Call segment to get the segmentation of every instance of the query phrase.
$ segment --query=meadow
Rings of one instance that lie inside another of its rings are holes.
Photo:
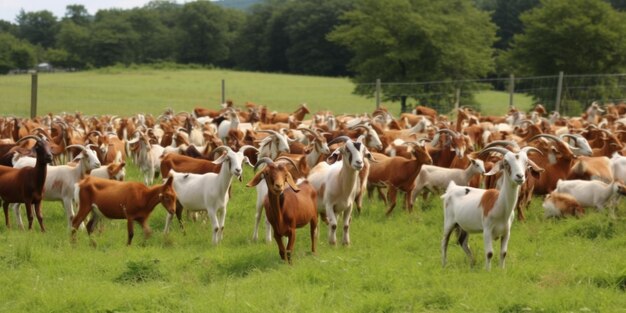
[[[412,214],[397,207],[391,217],[385,217],[383,203],[375,198],[365,202],[364,212],[353,217],[350,246],[330,246],[327,242],[327,225],[320,225],[317,254],[311,255],[308,228],[298,230],[293,265],[287,265],[279,259],[276,243],[253,242],[255,190],[244,185],[252,176],[252,169],[245,166],[243,182],[233,181],[233,197],[229,203],[223,243],[212,246],[210,226],[205,223],[185,220],[186,234],[182,233],[175,221],[170,235],[163,235],[165,209],[159,204],[150,219],[153,235],[145,241],[137,224],[133,246],[126,247],[126,221],[103,221],[101,229],[92,236],[98,246],[92,246],[86,232],[79,231],[76,244],[71,244],[61,203],[44,202],[43,209],[47,233],[40,233],[36,221],[31,232],[0,226],[0,264],[5,270],[0,277],[0,312],[429,312],[626,312],[626,235],[625,212],[623,204],[614,217],[591,210],[581,219],[545,220],[539,196],[533,200],[525,222],[514,222],[505,270],[495,266],[490,273],[484,270],[482,235],[472,235],[469,242],[478,260],[473,269],[459,246],[450,244],[447,268],[441,268],[440,247],[443,219],[441,199],[433,197],[424,202],[419,200]],[[140,70],[118,73],[93,72],[65,74],[58,80],[75,80],[77,92],[72,95],[55,94],[62,100],[47,108],[55,112],[75,110],[68,105],[87,102],[93,89],[82,90],[83,84],[100,79],[119,83],[120,93],[111,96],[122,100],[132,96],[138,104],[115,104],[114,98],[92,98],[98,103],[108,103],[102,108],[91,108],[90,113],[114,113],[128,115],[138,112],[160,113],[166,105],[178,110],[189,110],[194,105],[219,103],[219,91],[215,99],[191,90],[203,79],[211,82],[212,71],[156,71],[145,73]],[[319,102],[295,97],[283,104],[287,108],[304,100],[316,109],[327,99],[344,99],[329,108],[336,112],[358,112],[361,104],[370,112],[373,107],[371,100],[349,95],[350,83],[337,78],[330,85],[344,86],[345,95],[311,93]],[[260,79],[271,81],[272,74],[228,73],[249,75],[251,86],[236,102],[252,101],[269,104],[273,92],[260,87]],[[172,91],[181,97],[180,102],[169,102],[149,93],[165,88],[150,86],[152,78],[169,76],[181,88],[189,88],[188,92]],[[288,93],[300,85],[297,80],[317,80],[312,77],[288,77],[280,91]],[[137,167],[132,162],[128,165],[127,180],[141,181]],[[0,77],[1,87],[16,77]],[[2,111],[7,100],[2,96]],[[500,245],[494,244],[496,255]]]
[[[313,111],[330,110],[337,114],[372,112],[375,107],[375,100],[352,94],[355,85],[346,78],[336,78],[245,72],[215,69],[157,69],[137,66],[132,68],[113,67],[90,71],[70,73],[39,73],[38,78],[38,114],[81,111],[85,114],[106,114],[129,115],[136,113],[147,113],[158,115],[169,107],[177,111],[190,111],[196,106],[216,108],[221,101],[221,81],[225,80],[225,93],[227,99],[232,99],[237,106],[249,101],[266,105],[272,110],[291,111],[301,103],[306,103]],[[30,116],[31,75],[0,76],[0,113],[7,115]],[[505,114],[508,108],[509,97],[507,93],[495,91],[484,91],[476,94],[475,99],[481,106],[483,114]],[[516,94],[514,99],[516,106],[526,111],[532,103],[532,98],[522,94]],[[397,115],[401,109],[399,103],[383,102],[389,108],[391,113]]]

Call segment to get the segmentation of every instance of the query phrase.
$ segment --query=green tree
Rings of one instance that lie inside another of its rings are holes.
[[[83,26],[87,26],[90,22],[90,16],[87,10],[84,5],[75,4],[73,5],[67,5],[64,20],[70,20],[77,25]]]
[[[505,50],[509,48],[510,42],[515,34],[519,34],[523,32],[523,24],[520,20],[520,15],[525,12],[539,5],[540,0],[496,0],[494,14],[493,12],[492,19],[497,26],[497,32],[498,40],[495,45],[496,48]]]
[[[107,66],[117,63],[129,64],[134,62],[137,47],[139,40],[139,35],[134,31],[132,26],[128,19],[128,13],[121,10],[101,10],[97,12],[90,34],[90,55],[94,65],[98,67]]]
[[[57,28],[57,18],[49,11],[26,12],[22,9],[17,18],[19,28],[19,37],[26,40],[35,45],[40,45],[45,48],[53,47],[55,43],[55,39]]]
[[[374,87],[371,83],[379,78],[387,82],[405,82],[450,80],[478,78],[487,74],[494,66],[492,45],[495,40],[495,27],[491,22],[488,13],[478,10],[471,1],[455,0],[430,1],[426,0],[393,0],[387,1],[363,0],[357,2],[356,8],[344,15],[344,23],[334,29],[328,38],[332,41],[348,47],[354,54],[348,66],[355,74],[353,81],[358,84],[355,90],[357,94],[372,96],[374,92]],[[402,110],[406,110],[406,101],[409,96],[418,97],[424,87],[408,85],[383,85],[383,92],[387,100],[401,100]]]
[[[57,48],[64,50],[68,53],[64,66],[78,68],[85,67],[90,61],[90,31],[88,27],[75,24],[72,20],[66,20],[60,23],[59,31],[57,35]]]
[[[179,56],[179,60],[184,63],[215,64],[227,60],[229,56],[228,25],[224,9],[207,1],[197,1],[195,2],[189,2],[185,4],[180,15],[178,28],[181,32]]]
[[[11,34],[5,32],[3,33],[0,32],[0,73],[5,74],[12,69],[28,69],[34,67],[36,60],[36,54],[35,49],[31,44],[26,41],[20,40]]]
[[[135,50],[134,62],[139,63],[146,63],[164,60],[174,60],[174,54],[176,50],[176,43],[174,30],[165,26],[161,19],[158,11],[141,7],[140,9],[134,9],[128,12],[128,20],[132,27],[134,32],[138,34],[138,43]]]
[[[524,24],[525,32],[514,36],[513,48],[504,56],[510,66],[516,73],[538,75],[553,75],[561,71],[572,74],[607,73],[620,72],[626,69],[626,26],[623,22],[626,15],[615,10],[603,0],[551,0],[541,2],[541,6],[522,15],[521,19]]]
[[[253,5],[242,26],[237,33],[234,42],[235,49],[231,52],[235,67],[246,70],[257,71],[269,71],[269,60],[272,56],[268,54],[269,49],[265,34],[268,22],[278,10],[279,6],[276,1],[269,0],[261,4]]]

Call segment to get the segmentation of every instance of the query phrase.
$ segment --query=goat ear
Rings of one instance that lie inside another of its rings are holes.
[[[285,173],[287,174],[286,179],[288,184],[295,192],[299,192],[301,190],[296,186],[298,185],[294,182],[293,178],[289,172]]]
[[[501,160],[499,161],[493,165],[492,169],[487,173],[484,174],[484,176],[490,176],[494,175],[500,171],[502,167],[502,162]]]
[[[258,185],[264,178],[264,170],[261,170],[253,177],[251,181],[246,184],[247,187],[252,187]]]
[[[537,179],[539,179],[540,173],[545,171],[544,169],[540,167],[535,163],[532,160],[528,159],[528,163],[530,170],[531,174]]]
[[[169,176],[165,184],[163,185],[166,186],[171,186],[173,182],[173,176]]]
[[[379,163],[379,161],[375,159],[372,153],[368,150],[366,150],[365,153],[365,157],[370,161],[373,163]]]
[[[212,162],[215,164],[221,164],[227,159],[228,155],[228,153],[225,153],[217,159]]]

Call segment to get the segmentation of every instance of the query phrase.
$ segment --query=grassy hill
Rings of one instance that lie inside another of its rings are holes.
[[[371,112],[375,107],[375,100],[351,94],[355,86],[347,79],[294,75],[242,72],[216,69],[158,69],[136,68],[130,69],[114,67],[91,71],[71,73],[39,73],[38,114],[81,111],[86,114],[133,114],[138,112],[157,114],[170,107],[177,111],[190,111],[196,106],[217,107],[221,100],[221,82],[225,79],[226,99],[232,99],[237,106],[249,101],[269,106],[272,110],[291,111],[299,104],[305,102],[314,110],[331,110],[336,113],[358,113]],[[3,114],[10,114],[28,116],[30,108],[30,75],[15,75],[11,76],[0,76],[0,106]],[[476,95],[483,111],[487,114],[505,114],[508,104],[508,94],[494,91],[486,91]],[[517,106],[524,109],[530,106],[530,98],[519,94],[516,99]],[[383,103],[395,114],[399,113],[399,103]]]

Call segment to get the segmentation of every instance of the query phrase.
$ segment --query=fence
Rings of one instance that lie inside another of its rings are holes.
[[[546,108],[557,111],[565,115],[579,115],[592,101],[598,101],[602,103],[613,102],[618,102],[626,100],[626,74],[570,75],[562,72],[557,75],[525,77],[516,77],[512,74],[508,77],[466,80],[396,83],[380,82],[362,85],[377,90],[375,98],[394,99],[399,99],[404,96],[414,100],[416,104],[429,106],[437,109],[441,112],[448,112],[458,105],[465,105],[489,112],[495,107],[501,112],[501,107],[510,106],[528,108],[534,103],[542,103]]]
[[[38,110],[37,101],[46,103],[59,94],[50,92],[53,88],[66,94],[77,93],[71,98],[79,98],[80,103],[90,107],[101,107],[98,111],[90,110],[94,113],[116,113],[135,105],[140,110],[151,106],[157,111],[169,106],[178,110],[189,109],[191,103],[199,105],[222,103],[236,94],[240,98],[269,105],[275,110],[289,110],[295,105],[313,99],[312,110],[329,109],[339,113],[352,113],[370,111],[382,102],[397,101],[403,97],[407,97],[410,105],[419,104],[435,108],[440,112],[448,112],[456,106],[467,105],[480,110],[487,114],[503,114],[510,105],[526,109],[538,101],[550,110],[556,110],[565,115],[579,115],[592,101],[609,102],[620,102],[626,98],[626,74],[574,75],[561,73],[557,75],[526,77],[514,76],[469,80],[394,83],[378,81],[374,83],[356,85],[357,89],[370,90],[374,96],[373,100],[355,96],[351,92],[355,86],[346,80],[328,83],[310,80],[304,80],[289,86],[272,86],[267,95],[260,95],[257,90],[251,90],[251,81],[243,81],[234,76],[219,80],[214,79],[198,87],[190,88],[185,82],[170,87],[177,90],[176,94],[162,87],[151,89],[145,86],[137,93],[127,85],[135,84],[133,80],[121,76],[119,84],[99,84],[74,86],[72,82],[57,82],[54,78],[56,74],[46,74],[47,85],[38,87],[36,73],[32,77],[22,79],[20,84],[0,82],[0,90],[8,97],[18,97],[19,110],[15,108],[18,104],[6,105],[0,100],[0,114],[13,114],[27,116],[30,102],[30,114],[66,111],[71,112],[81,110],[85,108],[72,103],[62,106],[52,106],[46,105]],[[115,98],[105,98],[106,94],[116,94]]]

